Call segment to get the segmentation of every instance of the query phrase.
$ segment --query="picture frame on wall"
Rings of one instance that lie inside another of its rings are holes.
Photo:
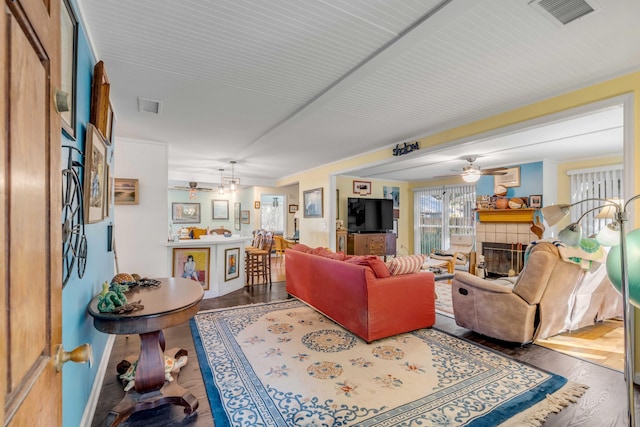
[[[305,218],[323,218],[323,188],[314,188],[316,189],[307,190],[303,192],[304,211],[303,212]]]
[[[120,178],[114,178],[114,201],[115,205],[139,205],[139,183],[138,179]]]
[[[105,66],[103,61],[99,61],[94,67],[94,73],[92,85],[90,112],[90,123],[95,126],[105,139],[107,136],[107,125],[109,121],[110,95],[110,86],[106,71]]]
[[[234,203],[234,229],[237,230],[241,230],[241,219],[240,221],[241,213],[241,203]]]
[[[172,202],[172,220],[174,224],[196,224],[201,222],[201,214],[200,203],[190,203]]]
[[[255,201],[254,204],[254,209],[260,209],[261,205],[260,206],[260,201]]]
[[[229,200],[218,200],[214,199],[212,202],[212,220],[229,220]]]
[[[241,223],[244,224],[249,224],[250,222],[250,211],[248,210],[242,210],[241,213]]]
[[[105,179],[105,183],[104,202],[103,207],[104,211],[103,216],[104,218],[108,218],[110,213],[111,193],[112,189],[111,182],[111,178],[110,165],[106,163]]]
[[[209,290],[210,284],[209,280],[210,274],[210,248],[173,248],[172,273],[172,277],[179,277],[194,280],[199,282],[204,290]]]
[[[494,175],[494,188],[500,185],[507,187],[518,187],[521,185],[520,180],[520,166],[508,168],[504,170],[505,174],[501,175]]]
[[[83,190],[85,223],[98,223],[104,219],[104,209],[106,185],[106,161],[107,149],[101,134],[93,125],[87,123],[87,133],[85,147],[85,161]]]
[[[226,281],[224,282],[239,278],[239,268],[240,252],[240,248],[229,248],[225,250],[225,266],[224,279]]]
[[[366,181],[354,180],[353,183],[353,193],[356,194],[365,194],[370,195],[372,191],[371,190],[371,183],[370,181]]]
[[[292,204],[288,206],[289,212],[290,213],[296,213],[298,210],[298,205]]]
[[[60,109],[62,129],[66,135],[73,139],[76,139],[76,112],[77,68],[78,34],[78,21],[69,0],[63,0],[61,7],[61,92],[66,95],[66,108]]]
[[[529,198],[528,206],[531,208],[542,208],[542,195],[530,195]]]

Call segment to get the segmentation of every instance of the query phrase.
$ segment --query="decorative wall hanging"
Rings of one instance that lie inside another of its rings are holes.
[[[323,188],[315,188],[317,189],[308,190],[303,192],[304,212],[304,218],[323,218]]]
[[[115,178],[114,183],[114,199],[116,205],[135,205],[139,204],[139,183],[138,179],[119,178]]]
[[[61,109],[61,121],[63,131],[70,137],[76,139],[76,81],[78,30],[77,19],[71,6],[69,0],[63,0],[61,7],[61,90],[66,94],[67,109]]]
[[[228,200],[212,200],[212,219],[217,220],[229,220],[229,204]]]
[[[85,222],[90,223],[101,222],[104,218],[104,208],[106,185],[106,158],[107,150],[102,136],[94,125],[87,124],[87,130],[85,154],[84,188]]]
[[[201,222],[200,207],[200,203],[184,203],[172,202],[172,220],[174,224],[193,224]]]
[[[110,96],[110,86],[103,61],[99,61],[94,67],[94,74],[92,84],[91,102],[90,111],[90,122],[98,129],[102,136],[106,138],[108,134],[107,127],[109,122]],[[111,144],[110,139],[107,144]]]

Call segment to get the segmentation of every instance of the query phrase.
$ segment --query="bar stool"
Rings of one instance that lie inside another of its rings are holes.
[[[271,252],[273,248],[273,232],[267,232],[262,235],[259,247],[255,249],[250,249],[246,250],[246,284],[250,286],[264,282],[264,284],[272,285],[271,274]]]

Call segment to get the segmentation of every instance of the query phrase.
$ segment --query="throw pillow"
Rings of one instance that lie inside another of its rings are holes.
[[[412,255],[394,258],[389,262],[388,267],[389,271],[391,275],[396,275],[416,273],[420,271],[427,257],[421,254],[419,255]]]
[[[374,255],[368,255],[366,256],[351,256],[346,259],[345,258],[345,262],[359,265],[368,266],[373,270],[374,274],[377,278],[381,278],[390,277],[390,273],[385,263],[378,257]]]
[[[319,247],[311,250],[310,253],[328,258],[337,260],[342,261],[345,259],[345,254],[342,252],[334,252],[329,249],[323,247]]]

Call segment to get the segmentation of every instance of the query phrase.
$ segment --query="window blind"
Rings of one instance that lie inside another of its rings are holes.
[[[624,194],[623,181],[623,165],[614,165],[603,167],[568,171],[567,174],[570,178],[571,202],[572,203],[591,198],[610,199],[618,198],[622,199]],[[596,210],[592,212],[587,213],[580,223],[583,228],[583,236],[591,236],[595,234],[612,219],[599,219],[595,217],[600,211]],[[579,204],[572,208],[571,215],[571,221],[574,222],[589,209],[598,207],[603,202],[595,201],[591,201]]]

